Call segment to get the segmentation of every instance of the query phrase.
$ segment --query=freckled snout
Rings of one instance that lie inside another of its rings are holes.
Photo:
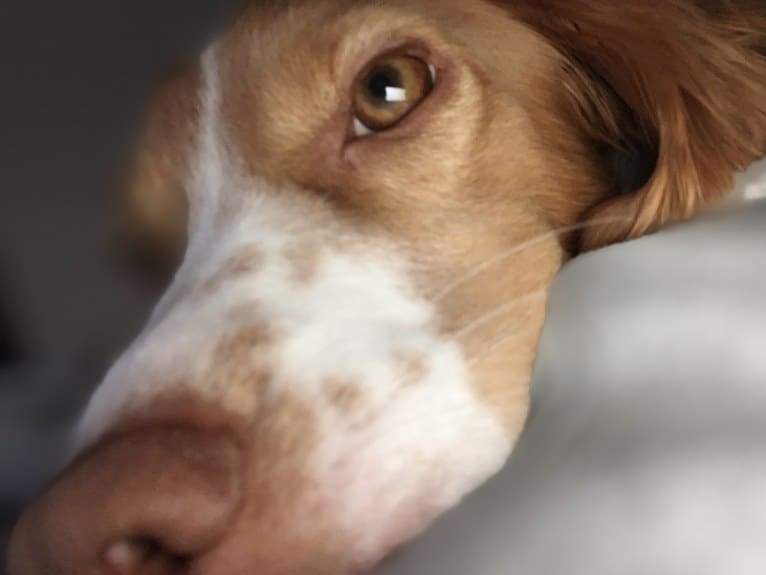
[[[226,432],[208,431],[179,426],[158,426],[129,432],[108,438],[80,458],[23,516],[13,536],[9,549],[9,575],[178,575],[188,572],[194,562],[223,539],[239,507],[241,496],[241,455],[234,438]]]

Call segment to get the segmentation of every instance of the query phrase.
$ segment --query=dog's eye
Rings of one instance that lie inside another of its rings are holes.
[[[411,56],[399,55],[385,57],[378,60],[358,79],[353,88],[354,131],[357,136],[364,136],[390,129],[401,121],[424,101],[434,87],[436,78],[435,69],[422,60]]]

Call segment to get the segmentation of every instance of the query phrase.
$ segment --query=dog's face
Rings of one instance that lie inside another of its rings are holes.
[[[623,177],[612,161],[619,150],[660,172],[663,160],[650,118],[631,108],[630,93],[616,82],[596,81],[528,10],[465,0],[312,1],[308,2],[256,2],[246,8],[228,33],[209,48],[198,63],[167,84],[154,109],[133,192],[146,204],[162,203],[168,190],[182,189],[188,202],[189,235],[185,261],[146,329],[109,374],[90,404],[81,427],[84,454],[22,521],[11,558],[12,573],[219,574],[345,573],[368,569],[500,468],[521,432],[528,409],[528,387],[549,284],[574,245],[570,231],[584,229],[592,247],[643,232],[633,198],[652,191],[651,170],[628,186],[636,195],[613,199]],[[659,221],[688,213],[658,215]]]

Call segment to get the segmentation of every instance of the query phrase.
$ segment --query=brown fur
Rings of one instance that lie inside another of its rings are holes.
[[[585,68],[604,80],[630,109],[634,125],[614,121],[614,109],[607,105],[600,115],[584,122],[595,140],[615,145],[626,141],[626,130],[636,130],[658,154],[656,170],[647,184],[633,194],[605,201],[591,209],[589,218],[630,216],[626,223],[593,228],[583,235],[583,250],[637,237],[669,222],[690,218],[703,206],[720,201],[733,186],[733,174],[766,153],[766,8],[759,2],[654,0],[640,3],[628,1],[554,0],[550,1],[509,3],[509,9],[540,30],[580,69]],[[600,100],[597,84],[572,77],[573,95],[578,102]]]
[[[320,247],[315,244],[310,242],[300,242],[284,248],[283,256],[292,267],[292,280],[296,285],[301,286],[309,285],[315,281],[318,275],[321,257]]]
[[[339,411],[347,413],[357,411],[364,407],[364,394],[355,381],[349,381],[337,378],[330,378],[323,382],[322,386],[327,399],[332,406]]]
[[[187,203],[184,190],[185,179],[189,167],[188,162],[199,112],[195,86],[199,79],[197,67],[186,67],[174,72],[158,91],[150,111],[146,129],[141,137],[139,151],[134,168],[128,180],[128,186],[121,203],[120,226],[123,236],[138,256],[150,266],[175,266],[183,252],[186,240]]]
[[[396,372],[399,383],[405,387],[415,385],[422,379],[429,369],[427,359],[423,354],[416,351],[403,351],[398,353],[395,358],[396,364]]]
[[[253,397],[252,390],[259,390],[268,384],[271,367],[268,358],[269,351],[273,350],[279,337],[279,332],[276,327],[268,324],[254,324],[245,327],[219,341],[210,356],[210,364],[205,375],[214,396],[221,397],[230,393],[233,401],[240,401],[246,397]],[[246,411],[252,412],[254,405]]]

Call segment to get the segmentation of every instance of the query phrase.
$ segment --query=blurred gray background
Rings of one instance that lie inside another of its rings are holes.
[[[0,283],[0,549],[21,503],[31,496],[57,465],[71,420],[116,353],[140,327],[161,285],[132,269],[114,234],[115,194],[131,158],[137,132],[154,87],[170,67],[198,49],[211,32],[228,19],[239,2],[229,0],[0,0]]]
[[[502,575],[764,575],[766,565],[766,202],[756,202],[707,216],[648,238],[587,256],[569,265],[556,283],[534,386],[534,407],[530,425],[507,469],[413,546],[396,555],[383,572],[393,575]],[[71,422],[113,358],[139,328],[163,285],[132,269],[114,236],[114,199],[152,90],[166,69],[196,49],[234,11],[237,0],[0,0],[0,332],[0,548],[21,505],[34,495],[58,465]],[[766,162],[740,178],[740,188],[759,184],[766,192]]]

